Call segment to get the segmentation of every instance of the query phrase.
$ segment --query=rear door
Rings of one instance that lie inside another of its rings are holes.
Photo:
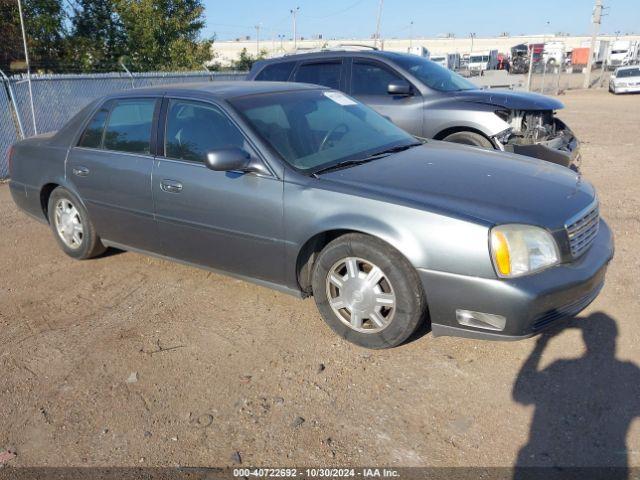
[[[395,81],[407,81],[402,75],[383,63],[365,58],[353,58],[351,65],[350,85],[348,93],[355,98],[371,107],[400,127],[413,135],[423,136],[423,99],[418,90],[412,86],[410,95],[392,95],[388,93],[388,84]]]
[[[346,86],[345,71],[344,63],[342,58],[324,58],[322,59],[310,60],[301,62],[297,67],[293,75],[293,81],[320,85],[334,89],[345,91]]]
[[[106,240],[124,245],[152,251],[158,247],[154,218],[151,185],[151,177],[153,166],[153,157],[151,149],[154,126],[159,112],[160,100],[156,96],[110,100],[99,108],[88,123],[76,144],[69,152],[66,168],[66,174],[84,202],[99,235]]]
[[[212,171],[205,166],[204,159],[207,153],[215,149],[239,147],[260,159],[257,151],[238,126],[219,105],[192,99],[169,98],[164,101],[161,118],[160,150],[154,166],[153,187],[156,216],[164,254],[175,258],[241,275],[278,283],[282,283],[284,262],[283,225],[283,182],[275,176],[252,173]]]

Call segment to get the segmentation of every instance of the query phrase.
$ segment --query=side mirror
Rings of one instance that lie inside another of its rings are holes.
[[[206,155],[205,164],[209,169],[216,171],[227,171],[254,172],[268,174],[268,172],[264,166],[259,160],[252,158],[250,154],[244,150],[239,148],[228,148],[215,150],[210,152]]]
[[[411,87],[409,83],[403,80],[392,81],[392,82],[388,84],[388,94],[393,95],[411,95]]]

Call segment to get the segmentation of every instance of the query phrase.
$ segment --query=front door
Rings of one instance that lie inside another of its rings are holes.
[[[106,102],[94,115],[76,145],[70,149],[65,172],[83,201],[99,236],[112,242],[147,250],[156,250],[157,246],[151,187],[151,176],[154,162],[150,147],[154,114],[159,109],[160,99],[148,97],[131,99],[116,99]]]
[[[222,148],[239,147],[256,156],[256,152],[236,125],[219,106],[204,102],[189,100],[167,99],[163,148],[156,160],[153,175],[153,191],[157,221],[164,254],[175,258],[241,275],[278,283],[283,281],[283,182],[274,176],[251,173],[212,171],[203,164],[207,152]]]
[[[361,58],[353,58],[351,70],[350,95],[369,106],[393,122],[401,128],[413,135],[423,136],[423,101],[419,92],[412,86],[410,95],[393,95],[388,93],[388,84],[395,81],[407,81],[401,75],[382,63],[372,60]]]

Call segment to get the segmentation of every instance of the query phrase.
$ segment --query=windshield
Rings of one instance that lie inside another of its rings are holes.
[[[612,50],[611,53],[614,54],[626,54],[628,50]]]
[[[487,62],[489,61],[489,57],[487,56],[471,56],[470,58],[470,62],[474,63],[483,62]]]
[[[398,65],[406,70],[427,86],[433,89],[446,92],[477,89],[477,86],[459,75],[449,70],[434,62],[416,56],[404,55],[393,59]]]
[[[633,68],[629,69],[619,70],[616,75],[617,78],[621,78],[630,77],[640,76],[640,68]]]
[[[306,173],[311,173],[345,161],[361,159],[373,154],[390,148],[414,144],[417,140],[372,110],[340,92],[327,90],[303,90],[241,97],[229,101],[258,134],[292,166]]]

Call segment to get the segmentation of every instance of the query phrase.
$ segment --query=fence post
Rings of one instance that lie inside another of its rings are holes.
[[[125,71],[127,72],[131,79],[131,84],[132,88],[135,88],[134,81],[134,77],[132,74],[122,62],[120,62],[120,64]]]
[[[24,131],[17,104],[11,84],[10,80],[2,70],[0,70],[0,74],[5,82],[7,87],[17,123],[18,123],[20,138],[24,140],[25,136]]]

